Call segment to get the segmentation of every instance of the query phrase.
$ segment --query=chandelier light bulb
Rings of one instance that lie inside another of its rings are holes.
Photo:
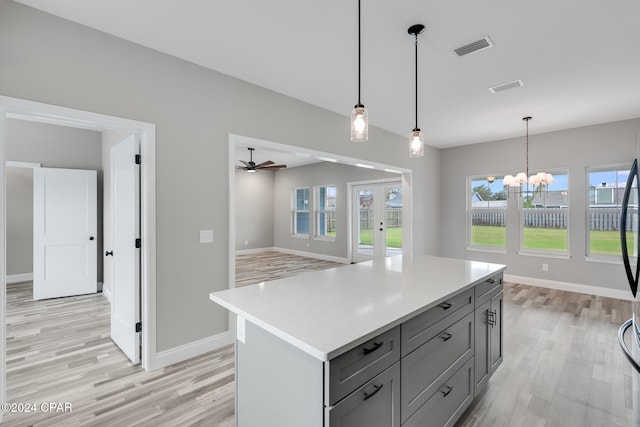
[[[422,157],[424,154],[424,135],[421,130],[416,128],[412,132],[410,136],[410,157]]]

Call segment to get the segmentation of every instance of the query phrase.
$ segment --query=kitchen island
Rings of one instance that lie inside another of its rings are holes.
[[[258,426],[385,426],[452,425],[477,394],[484,389],[492,372],[502,362],[502,273],[506,267],[502,265],[429,256],[406,257],[398,256],[212,293],[209,298],[237,315],[236,352],[236,423],[237,427]]]

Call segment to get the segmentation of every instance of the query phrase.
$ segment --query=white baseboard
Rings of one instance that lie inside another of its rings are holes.
[[[624,290],[614,289],[596,286],[564,282],[520,276],[504,274],[504,281],[506,282],[523,284],[533,286],[586,294],[626,300],[633,300],[630,290]]]
[[[350,264],[349,258],[345,258],[328,255],[315,253],[311,252],[301,251],[283,248],[274,247],[272,250],[283,253],[311,258],[329,261],[335,262],[339,263]]]
[[[266,247],[262,248],[257,248],[249,249],[237,250],[235,251],[235,255],[241,255],[254,254],[259,253],[276,251],[276,248],[272,247]]]
[[[196,341],[177,347],[157,353],[153,365],[149,370],[153,370],[172,365],[220,348],[233,342],[229,330],[222,333]]]
[[[103,283],[102,290],[102,292],[105,297],[109,302],[110,304],[112,301],[112,294],[110,288],[105,287]]]
[[[25,273],[23,274],[7,275],[6,278],[6,284],[21,283],[19,282],[32,281],[33,279],[33,273]]]

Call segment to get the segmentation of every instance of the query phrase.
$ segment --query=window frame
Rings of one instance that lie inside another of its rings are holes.
[[[311,201],[310,199],[311,189],[307,186],[305,187],[296,187],[291,190],[291,237],[296,238],[305,239],[309,239],[312,228],[312,224],[310,206]],[[297,231],[298,223],[297,219],[299,213],[306,213],[308,218],[308,225],[309,229],[308,233],[298,233]],[[298,209],[297,200],[297,194],[299,190],[306,190],[307,192],[305,202],[307,209]]]
[[[570,219],[571,211],[570,168],[557,168],[555,169],[546,169],[545,171],[555,176],[562,175],[567,175],[567,204],[565,216],[566,216],[566,250],[546,249],[537,248],[533,249],[524,247],[524,232],[526,227],[524,227],[525,215],[523,204],[523,198],[522,189],[526,188],[527,184],[523,184],[520,188],[521,193],[518,198],[519,232],[519,246],[518,255],[529,256],[534,256],[550,258],[567,259],[571,258],[571,235]],[[538,172],[542,172],[542,170],[529,170],[529,176],[534,175]]]
[[[621,254],[613,254],[591,253],[591,247],[590,208],[591,210],[590,193],[590,174],[594,172],[616,172],[616,177],[619,171],[627,171],[631,170],[632,162],[627,163],[621,163],[601,165],[586,166],[585,169],[585,260],[595,262],[618,264],[622,265],[622,258]],[[630,260],[633,264],[637,262],[636,257],[630,256]],[[626,181],[623,183],[626,185]],[[619,229],[616,231],[619,233]]]
[[[471,196],[472,198],[472,185],[473,181],[483,180],[487,182],[487,177],[493,176],[500,180],[503,179],[504,174],[481,174],[467,176],[466,183],[466,249],[469,251],[473,251],[497,253],[506,253],[507,251],[508,227],[509,196],[507,191],[506,204],[504,210],[504,218],[505,242],[504,246],[482,245],[472,243],[473,235],[473,210]]]
[[[313,200],[314,202],[313,206],[314,210],[314,235],[313,239],[322,241],[335,242],[337,235],[337,227],[336,227],[336,236],[320,235],[320,227],[322,223],[320,219],[321,213],[333,212],[334,219],[337,223],[337,199],[338,189],[336,185],[330,184],[325,185],[318,185],[314,186],[314,196]],[[325,187],[325,200],[326,198],[326,192],[329,187],[333,188],[335,193],[334,200],[335,198],[335,207],[327,209],[326,207],[322,209],[323,205],[321,202],[320,197],[321,189]]]

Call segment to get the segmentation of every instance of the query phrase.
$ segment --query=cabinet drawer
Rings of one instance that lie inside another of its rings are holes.
[[[448,326],[446,323],[439,323],[460,310],[465,310],[465,315],[473,310],[473,304],[474,290],[470,289],[462,293],[447,299],[439,305],[432,308],[421,314],[410,319],[403,324],[401,329],[402,337],[402,356],[404,356],[435,336],[439,332]]]
[[[356,390],[333,407],[326,409],[330,427],[400,427],[400,415],[399,411],[400,397],[400,371],[399,362],[396,363]]]
[[[402,427],[422,427],[426,426],[435,427],[445,426],[449,427],[454,425],[455,422],[473,400],[473,357],[461,367],[461,368],[445,381],[441,382],[437,390],[406,422]]]
[[[433,338],[405,357],[401,359],[401,417],[403,422],[408,418],[440,388],[442,380],[448,378],[452,375],[473,356],[474,346],[474,313],[469,313],[446,329],[440,332]]]
[[[502,274],[495,276],[491,277],[480,283],[475,287],[475,305],[476,307],[482,304],[491,298],[491,296],[500,290],[502,290]]]
[[[333,359],[329,363],[329,404],[332,405],[400,359],[400,327],[398,326]]]

